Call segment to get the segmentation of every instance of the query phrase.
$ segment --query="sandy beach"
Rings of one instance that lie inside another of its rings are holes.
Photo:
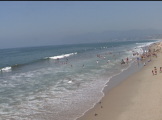
[[[153,56],[151,56],[151,60],[149,63],[147,58],[146,62],[146,66],[145,66],[139,71],[130,76],[123,81],[118,85],[110,90],[110,91],[106,92],[104,97],[102,98],[100,102],[96,104],[94,108],[85,113],[85,115],[78,119],[76,120],[162,120],[162,90],[162,73],[160,73],[160,68],[162,65],[162,51],[161,49],[158,53],[157,51],[157,57]],[[161,47],[162,43],[158,43],[151,46],[152,51],[157,49]],[[152,69],[154,72],[154,67],[158,68],[157,69],[157,75],[152,75]]]

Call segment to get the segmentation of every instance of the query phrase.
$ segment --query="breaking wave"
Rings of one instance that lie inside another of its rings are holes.
[[[58,59],[65,58],[70,56],[75,55],[78,53],[76,52],[74,53],[64,54],[56,56],[48,57],[46,58],[53,59]]]
[[[75,55],[78,53],[76,52],[74,53],[64,54],[56,56],[48,57],[42,59],[38,59],[27,63],[21,64],[17,64],[9,66],[3,67],[0,69],[0,71],[5,72],[9,72],[13,69],[18,68],[16,67],[20,67],[31,64],[38,62],[44,61],[50,59],[55,59],[53,60],[64,58],[71,57],[69,56]]]

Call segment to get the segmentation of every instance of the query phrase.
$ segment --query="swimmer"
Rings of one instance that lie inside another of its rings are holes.
[[[84,64],[83,63],[82,68],[84,68]]]
[[[121,63],[121,64],[125,64],[124,60],[122,58]]]
[[[108,59],[107,63],[109,63],[111,61]]]

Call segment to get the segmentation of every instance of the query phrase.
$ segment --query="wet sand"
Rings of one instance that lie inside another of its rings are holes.
[[[146,66],[145,66],[140,70],[136,72],[122,81],[117,86],[112,88],[112,89],[105,92],[105,96],[102,98],[100,102],[96,104],[94,108],[85,113],[85,115],[78,119],[76,120],[162,120],[162,90],[162,75],[159,71],[162,66],[162,50],[156,54],[159,56],[157,58],[152,56],[151,58],[151,62],[146,61]],[[151,50],[156,49],[162,45],[162,43],[158,44],[156,44],[152,45]],[[153,71],[155,66],[157,69],[157,75],[152,75],[152,69]]]

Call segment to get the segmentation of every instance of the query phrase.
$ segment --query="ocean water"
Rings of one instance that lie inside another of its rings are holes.
[[[158,41],[144,40],[139,41],[112,42],[102,43],[67,45],[49,46],[33,47],[5,49],[0,49],[0,120],[74,120],[82,115],[86,111],[94,106],[104,95],[102,91],[111,78],[115,75],[119,73],[128,68],[131,63],[135,60],[137,56],[131,55],[136,52],[143,53],[147,48],[151,44]],[[127,56],[129,59],[129,64],[121,65],[120,62],[122,59],[126,60]]]

